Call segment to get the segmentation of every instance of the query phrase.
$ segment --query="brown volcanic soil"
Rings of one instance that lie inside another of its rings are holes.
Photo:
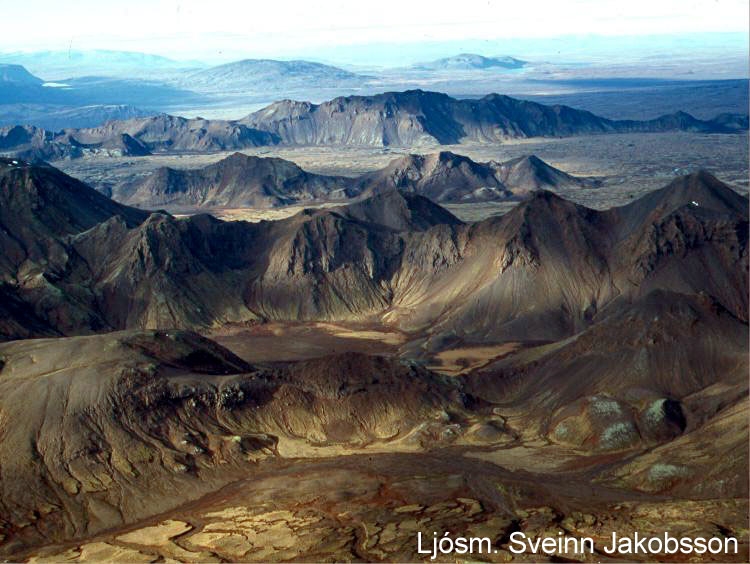
[[[19,250],[2,264],[3,329],[10,338],[131,328],[127,331],[54,339],[15,340],[0,345],[0,557],[17,560],[33,555],[62,560],[413,560],[415,530],[479,531],[499,540],[491,560],[505,560],[504,536],[518,527],[531,533],[579,532],[603,540],[612,530],[734,536],[743,543],[739,561],[747,559],[747,318],[747,201],[707,173],[689,175],[630,205],[601,213],[542,192],[505,216],[469,226],[420,195],[389,192],[348,207],[306,211],[284,221],[258,224],[223,223],[204,215],[181,219],[120,207],[52,169],[22,166],[6,172],[3,199],[16,213],[2,215],[4,230]],[[175,325],[220,330],[239,354]],[[457,376],[454,364],[479,347],[487,347]],[[276,351],[293,340],[290,362],[280,362]],[[384,353],[328,355],[328,348]],[[438,358],[448,377],[424,368]]]
[[[162,558],[185,562],[238,561],[420,561],[426,557],[417,553],[417,531],[431,541],[432,533],[487,537],[492,540],[492,554],[473,555],[487,561],[557,561],[574,555],[513,555],[508,548],[508,534],[519,529],[531,537],[562,534],[585,535],[595,539],[595,553],[584,556],[583,562],[622,561],[628,558],[609,558],[603,551],[613,530],[622,535],[632,534],[659,535],[665,522],[679,516],[679,524],[671,529],[677,535],[710,537],[729,530],[740,531],[746,526],[747,500],[668,501],[643,494],[628,494],[589,482],[585,473],[568,473],[562,481],[503,469],[494,465],[460,456],[460,452],[447,450],[426,454],[381,454],[349,456],[335,459],[262,465],[253,479],[238,481],[198,501],[130,527],[81,542],[46,548],[31,561],[86,561],[111,559],[148,562]],[[706,557],[703,561],[743,562],[749,555],[746,540],[737,555]],[[455,557],[440,556],[438,561],[455,561]]]
[[[394,443],[402,450],[417,450],[446,439],[441,434],[451,417],[464,418],[472,401],[453,383],[416,366],[352,353],[294,364],[252,367],[215,343],[188,332],[127,332],[67,339],[17,341],[0,345],[0,427],[1,431],[0,553],[13,557],[31,547],[57,540],[84,537],[168,510],[254,472],[260,459],[338,455]]]
[[[152,561],[161,557],[184,561],[223,559],[257,561],[309,558],[415,560],[415,531],[472,532],[497,538],[497,562],[509,555],[501,538],[517,527],[532,535],[562,531],[591,535],[603,544],[613,530],[738,536],[743,546],[735,561],[747,559],[747,440],[746,326],[708,302],[679,296],[653,295],[654,301],[619,307],[575,340],[521,351],[477,373],[445,379],[408,363],[354,354],[283,364],[250,366],[222,348],[193,334],[177,332],[116,333],[92,337],[14,342],[1,345],[0,406],[3,535],[0,550],[14,560],[34,553],[51,559]],[[640,382],[629,374],[651,359],[673,366],[675,378],[649,379],[661,370],[647,367]],[[608,444],[608,428],[630,423],[638,434],[626,443]],[[691,317],[692,331],[684,334],[685,316]],[[600,368],[587,375],[584,366]],[[564,423],[568,433],[555,432]]]
[[[251,326],[225,326],[205,333],[209,337],[251,363],[300,360],[348,352],[357,352],[369,354],[392,355],[397,353],[399,345],[408,337],[383,326],[358,324],[300,323],[284,323],[272,322]]]
[[[48,215],[55,206],[40,188],[13,175],[4,197],[12,207],[19,196],[28,205],[4,220],[11,248],[23,243],[0,274],[16,298],[46,324],[45,333],[79,334],[109,329],[178,327],[192,329],[263,320],[374,323],[385,323],[404,333],[427,333],[426,352],[445,349],[445,339],[458,339],[470,346],[486,343],[551,340],[572,336],[589,325],[595,314],[618,298],[635,299],[657,289],[709,294],[739,319],[747,320],[747,296],[741,291],[747,284],[746,200],[707,173],[701,172],[685,177],[631,205],[600,212],[573,204],[549,192],[539,192],[503,217],[467,225],[441,207],[416,194],[389,191],[345,207],[305,211],[279,222],[221,222],[205,215],[178,219],[163,213],[146,214],[115,204],[80,183],[54,218]],[[66,223],[67,219],[98,212],[101,223]],[[37,175],[53,169],[29,167]],[[74,181],[56,172],[62,184]],[[97,198],[110,206],[99,208]]]

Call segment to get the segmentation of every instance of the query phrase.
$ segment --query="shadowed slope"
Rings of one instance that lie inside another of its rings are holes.
[[[356,184],[367,193],[377,193],[385,190],[396,189],[412,191],[437,202],[483,201],[508,198],[513,193],[497,178],[495,169],[488,163],[477,163],[467,157],[448,152],[440,152],[426,155],[408,155],[392,161],[383,169],[368,173],[357,179]]]
[[[534,155],[528,155],[497,164],[493,163],[497,176],[502,183],[515,193],[529,192],[539,190],[555,190],[563,188],[582,187],[595,187],[599,185],[598,180],[575,177],[551,166]]]
[[[4,280],[26,261],[29,267],[44,261],[54,262],[62,257],[61,238],[84,231],[115,216],[120,216],[129,228],[135,226],[147,217],[146,213],[116,203],[82,183],[49,166],[43,165],[31,165],[25,161],[0,159],[0,246],[3,250],[0,263],[5,271],[0,277]]]
[[[391,190],[349,206],[325,210],[308,210],[282,221],[253,223],[224,223],[206,216],[179,219],[156,213],[136,227],[116,215],[71,238],[42,223],[35,240],[55,250],[55,261],[28,260],[15,294],[55,331],[71,334],[113,328],[203,327],[233,321],[264,319],[287,320],[383,320],[407,331],[426,331],[439,342],[444,334],[471,341],[560,339],[578,332],[588,325],[596,313],[617,297],[635,298],[661,288],[688,294],[704,292],[741,320],[747,320],[747,217],[741,211],[742,198],[704,172],[675,183],[651,197],[654,201],[601,212],[573,204],[549,192],[539,192],[502,217],[466,226],[441,207],[418,195]],[[109,213],[142,214],[86,192]],[[57,225],[53,205],[41,218]],[[21,234],[26,227],[10,225]],[[707,205],[693,205],[695,197]],[[70,217],[90,209],[84,206]]]
[[[747,408],[748,326],[710,298],[658,290],[633,301],[617,299],[593,319],[592,325],[572,338],[520,352],[467,377],[467,391],[505,406],[534,405],[535,410],[522,413],[528,428],[556,443],[586,450],[621,451],[681,438],[606,474],[609,480],[618,475],[631,488],[652,492],[673,492],[699,498],[730,495],[747,495],[747,420],[737,416]],[[704,481],[707,472],[721,480]],[[721,472],[715,469],[719,459]]]

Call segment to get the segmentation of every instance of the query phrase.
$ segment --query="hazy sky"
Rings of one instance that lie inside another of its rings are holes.
[[[0,51],[90,49],[128,50],[155,53],[179,59],[219,60],[240,57],[279,57],[330,56],[339,47],[395,44],[489,42],[512,38],[543,38],[581,34],[616,36],[748,31],[748,0],[449,0],[376,0],[371,2],[331,0],[270,0],[261,2],[220,0],[130,0],[126,2],[101,0],[1,0],[3,32],[0,36]]]

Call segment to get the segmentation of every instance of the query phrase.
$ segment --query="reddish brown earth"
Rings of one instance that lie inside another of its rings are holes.
[[[587,561],[607,560],[600,548],[612,531],[737,538],[741,552],[703,560],[748,560],[748,303],[747,200],[705,172],[687,176],[629,205],[601,213],[541,191],[505,216],[467,225],[430,200],[411,193],[386,192],[346,207],[305,212],[278,222],[224,223],[205,215],[179,219],[164,213],[147,214],[115,203],[54,169],[0,160],[0,296],[0,463],[0,557],[10,560],[122,561],[417,560],[415,532],[446,531],[492,537],[494,553],[472,557],[495,561],[539,559],[508,552],[509,533],[586,535],[596,539],[598,552],[584,556]],[[615,560],[643,560],[647,557],[619,555]],[[571,555],[544,556],[556,562]]]

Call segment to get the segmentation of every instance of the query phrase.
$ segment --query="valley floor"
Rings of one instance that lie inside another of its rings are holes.
[[[482,447],[458,447],[422,453],[360,453],[313,459],[275,461],[260,465],[249,479],[239,480],[210,495],[143,522],[79,542],[47,547],[31,556],[30,562],[124,561],[130,562],[315,561],[430,561],[430,554],[419,553],[418,532],[423,537],[421,548],[431,550],[433,534],[491,539],[491,553],[471,553],[471,560],[488,562],[529,561],[621,562],[662,560],[669,555],[606,554],[613,531],[620,535],[662,536],[667,521],[671,535],[709,538],[732,533],[740,539],[738,554],[704,555],[700,562],[747,562],[748,499],[692,500],[629,491],[591,481],[595,474],[613,463],[612,456],[588,456],[541,444],[517,444],[495,452],[491,462],[485,461]],[[529,539],[564,536],[595,539],[594,553],[513,554],[510,549],[509,534],[521,530]],[[456,562],[456,555],[437,555],[436,561]]]
[[[750,555],[748,499],[741,498],[650,493],[651,486],[669,479],[651,472],[646,481],[633,489],[620,479],[622,468],[642,469],[654,447],[642,447],[611,453],[594,453],[544,441],[524,427],[523,418],[513,407],[492,409],[503,429],[481,421],[435,422],[433,447],[417,441],[415,434],[369,445],[297,444],[299,450],[253,463],[246,478],[240,476],[217,491],[127,527],[30,552],[30,562],[125,561],[129,562],[318,561],[431,561],[431,555],[417,550],[432,550],[432,535],[491,539],[491,552],[470,554],[472,560],[488,562],[573,562],[671,561],[669,554],[608,554],[612,532],[620,536],[663,536],[665,528],[675,537],[738,538],[738,554],[702,555],[697,562],[746,562]],[[253,326],[226,326],[206,334],[250,363],[294,361],[351,351],[390,356],[413,355],[415,335],[406,335],[386,326],[338,323],[270,323]],[[520,343],[506,343],[493,346],[456,347],[425,358],[432,369],[450,376],[468,372],[518,351]],[[511,552],[510,534],[520,530],[530,539],[563,536],[594,539],[594,552],[579,554],[560,552],[521,555]],[[448,446],[443,442],[454,426],[462,435]],[[453,562],[457,556],[438,554],[434,561]]]

